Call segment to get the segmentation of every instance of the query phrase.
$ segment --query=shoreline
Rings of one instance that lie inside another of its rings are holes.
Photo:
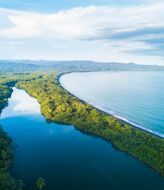
[[[34,81],[32,77],[32,79],[28,81],[19,81],[21,82],[16,84],[18,88],[23,89],[31,96],[37,99],[41,106],[41,114],[45,117],[48,122],[56,122],[61,124],[72,125],[76,128],[82,131],[92,134],[109,141],[115,147],[119,150],[123,151],[139,160],[143,162],[158,172],[162,176],[164,175],[163,170],[163,139],[144,130],[138,129],[129,124],[128,123],[124,130],[123,126],[125,126],[125,122],[118,119],[113,116],[109,116],[109,114],[104,112],[103,111],[88,104],[71,94],[66,90],[62,86],[59,81],[59,76],[62,76],[62,73],[51,73],[48,75],[43,75],[40,80],[40,77],[36,77]],[[72,113],[75,113],[75,117],[70,117]],[[51,100],[51,95],[53,98],[52,105],[50,104]],[[46,100],[48,104],[42,104]],[[49,113],[46,111],[49,108]],[[39,92],[42,91],[42,94]]]
[[[152,135],[154,135],[160,138],[164,139],[164,135],[161,134],[157,132],[157,133],[145,127],[140,124],[134,122],[120,115],[118,114],[120,113],[114,113],[113,111],[109,111],[102,107],[90,101],[86,101],[81,98],[83,97],[79,97],[77,96],[72,92],[67,89],[61,81],[61,77],[68,74],[74,73],[78,73],[85,72],[85,71],[80,71],[78,72],[72,72],[62,73],[57,76],[57,78],[58,84],[72,96],[77,98],[80,101],[85,104],[89,104],[90,105],[97,110],[114,118],[121,122],[121,123],[131,125],[131,126],[141,130],[148,133]],[[86,71],[88,73],[91,71]]]

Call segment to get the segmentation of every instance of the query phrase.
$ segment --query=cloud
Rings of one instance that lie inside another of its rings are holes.
[[[95,39],[108,37],[110,35],[121,34],[126,34],[130,36],[132,34],[139,33],[150,34],[153,29],[164,29],[164,22],[163,18],[164,14],[164,3],[155,4],[149,5],[124,8],[114,7],[100,7],[94,6],[84,7],[80,7],[58,12],[53,14],[45,14],[26,12],[16,11],[1,9],[0,11],[1,15],[5,15],[8,19],[8,23],[11,23],[11,27],[5,27],[0,30],[1,36],[5,36],[11,38],[29,37],[62,38],[70,38],[85,39],[90,38]]]
[[[19,115],[25,115],[36,114],[40,113],[40,106],[36,99],[32,98],[22,90],[18,91],[16,88],[13,93],[11,98],[12,100],[9,110],[8,107],[3,112],[1,117],[4,118],[11,117]]]
[[[158,35],[162,35],[160,34],[164,35],[164,25],[163,27],[159,26],[156,26],[152,27],[144,27],[137,29],[126,31],[121,32],[117,32],[109,36],[109,38],[113,39],[114,40],[118,40],[135,39],[142,39],[146,41],[147,38],[152,38],[157,36]]]
[[[163,45],[164,33],[164,3],[161,1],[156,1],[155,3],[139,5],[127,7],[105,6],[98,6],[78,7],[49,14],[24,11],[16,11],[8,9],[0,9],[0,40],[4,39],[14,41],[24,41],[33,40],[34,43],[40,43],[39,40],[45,43],[51,41],[61,43],[63,47],[70,46],[71,42],[76,41],[82,44],[87,43],[91,45],[97,43],[97,45],[106,46],[111,52],[111,48],[115,48],[115,52],[128,53],[132,54],[134,52],[142,55],[146,52],[151,55],[160,56],[163,60],[162,52],[164,49]],[[64,40],[67,43],[63,43]]]

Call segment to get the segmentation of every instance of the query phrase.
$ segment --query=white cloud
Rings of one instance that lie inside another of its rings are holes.
[[[100,47],[92,47],[95,46],[99,46],[105,49],[103,54],[96,52],[94,53],[99,55],[99,59],[104,60],[105,56],[109,61],[114,59],[112,55],[116,55],[115,59],[118,60],[123,57],[128,61],[138,60],[140,59],[133,54],[128,54],[128,52],[145,49],[151,52],[156,48],[154,43],[147,43],[147,39],[164,38],[164,2],[160,1],[156,1],[155,3],[130,7],[116,7],[106,6],[100,7],[96,6],[80,7],[62,11],[51,14],[35,13],[31,12],[15,11],[7,9],[0,9],[0,41],[18,41],[15,47],[21,46],[25,48],[29,47],[29,42],[26,44],[27,40],[30,40],[30,43],[35,43],[37,48],[41,45],[40,41],[44,41],[43,47],[49,45],[52,47],[64,47],[64,52],[67,48],[69,53],[73,54],[76,48],[81,48],[81,59],[85,57],[83,53],[88,50],[92,55],[93,53],[91,48],[98,51]],[[47,52],[44,58],[50,57],[55,58],[60,57],[62,60],[62,52],[58,53],[56,52],[51,54]],[[153,60],[158,58],[163,63],[163,57],[159,56],[158,51]],[[35,57],[42,58],[42,52],[38,57],[38,52],[33,52],[37,54],[30,57]],[[96,55],[93,55],[93,58],[89,55],[86,59],[98,59]],[[70,59],[74,59],[80,58],[80,51],[78,57],[72,55]],[[76,40],[77,47],[71,47],[71,41],[74,45]],[[63,52],[63,57],[65,60],[69,57],[64,55],[67,53]],[[25,57],[30,56],[27,49]],[[109,52],[116,52],[109,57]],[[145,58],[150,56],[146,56],[142,55],[142,61],[144,56]],[[89,48],[83,51],[82,48]],[[18,43],[20,39],[22,43]]]
[[[125,8],[88,6],[90,7],[81,7],[59,12],[52,14],[45,14],[26,12],[16,11],[10,10],[0,9],[1,16],[6,20],[6,16],[8,18],[8,22],[11,23],[11,27],[5,27],[0,30],[0,35],[6,37],[11,38],[32,37],[59,38],[79,38],[77,39],[86,38],[94,38],[102,37],[102,35],[105,35],[104,32],[110,34],[117,32],[122,32],[131,31],[145,27],[151,27],[164,26],[164,3],[154,3],[156,4],[149,5]]]

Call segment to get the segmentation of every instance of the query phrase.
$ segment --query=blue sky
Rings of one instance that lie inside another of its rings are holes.
[[[0,0],[0,6],[6,8],[14,9],[19,10],[26,10],[48,12],[58,11],[64,9],[69,9],[74,7],[85,6],[95,5],[98,6],[110,5],[121,6],[127,6],[140,4],[142,2],[146,2],[148,1],[140,0]]]
[[[141,64],[155,64],[164,65],[164,2],[161,0],[138,0],[134,1],[130,0],[64,0],[57,1],[53,0],[0,0],[0,59],[34,59],[69,60],[89,60],[102,61],[135,62]]]

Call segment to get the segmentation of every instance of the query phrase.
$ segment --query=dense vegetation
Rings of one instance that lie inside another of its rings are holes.
[[[52,74],[44,75],[31,79],[18,82],[17,85],[18,87],[26,90],[27,92],[38,100],[41,106],[41,112],[48,120],[68,124],[72,124],[79,129],[102,137],[106,139],[111,141],[116,147],[128,153],[141,160],[156,170],[162,175],[164,175],[164,139],[161,138],[139,129],[117,120],[117,119],[104,113],[81,101],[76,98],[63,89],[58,82],[58,78]]]
[[[102,137],[110,141],[118,148],[125,151],[149,165],[153,168],[157,170],[160,174],[164,175],[164,140],[160,138],[121,122],[114,118],[106,114],[95,109],[91,106],[80,101],[75,97],[71,95],[62,88],[58,82],[57,76],[53,74],[35,74],[23,73],[25,74],[18,73],[20,74],[4,75],[0,75],[0,113],[5,106],[7,106],[8,100],[12,92],[11,86],[15,85],[17,82],[17,86],[24,89],[31,95],[37,98],[41,106],[41,111],[44,116],[49,120],[62,123],[68,124],[72,124],[79,129]],[[10,168],[12,167],[13,155],[12,139],[2,130],[2,127],[0,127],[0,189],[5,190],[19,190],[23,189],[23,185],[22,181],[14,179],[10,173]]]
[[[12,140],[2,129],[0,125],[0,189],[3,190],[22,190],[23,184],[21,180],[17,180],[12,177],[9,171],[12,165],[13,157]]]
[[[4,75],[0,74],[0,115],[2,110],[3,109],[7,106],[8,102],[8,98],[10,97],[12,92],[12,88],[11,87],[15,85],[19,80],[26,80],[31,79],[36,75],[34,74],[25,73],[23,74],[12,74]]]
[[[11,94],[12,91],[11,88],[8,87],[8,86],[0,84],[0,114],[2,110],[5,106],[6,106],[8,102],[8,98]]]
[[[13,157],[13,153],[12,140],[3,130],[1,126],[0,127],[0,190],[21,190],[23,186],[23,185],[22,181],[18,180],[16,180],[11,176],[10,172],[9,172],[12,165]],[[8,82],[4,77],[0,77],[0,114],[2,110],[8,103],[8,98],[9,98],[12,92],[12,89],[9,87],[11,83],[10,79]]]

